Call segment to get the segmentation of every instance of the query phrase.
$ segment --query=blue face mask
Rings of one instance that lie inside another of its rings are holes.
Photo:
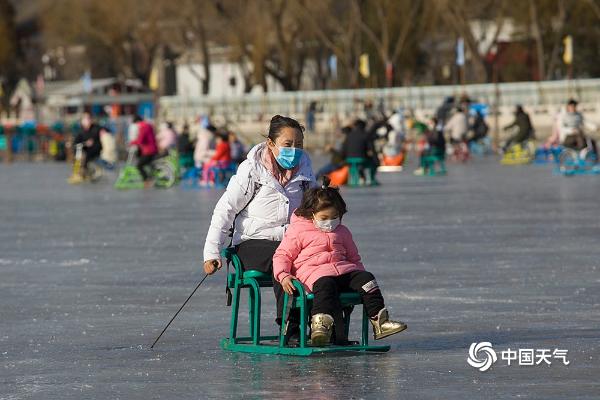
[[[276,158],[276,160],[281,167],[285,169],[290,169],[294,168],[298,165],[300,160],[302,156],[302,149],[297,148],[293,147],[279,147],[279,154]]]

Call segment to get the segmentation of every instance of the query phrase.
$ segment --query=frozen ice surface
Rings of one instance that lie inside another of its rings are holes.
[[[451,166],[448,177],[431,178],[415,177],[409,172],[381,175],[381,188],[342,189],[350,210],[343,220],[351,228],[367,267],[377,276],[392,316],[409,323],[407,332],[384,340],[393,350],[383,355],[351,355],[304,358],[227,353],[219,348],[219,340],[227,334],[230,309],[225,306],[224,271],[208,279],[152,351],[149,346],[201,277],[202,244],[213,208],[221,192],[172,190],[116,192],[108,182],[92,186],[68,186],[68,167],[55,164],[0,164],[0,399],[159,399],[189,398],[310,399],[321,398],[442,399],[491,398],[561,399],[600,398],[600,177],[554,177],[549,166],[502,167],[493,159]],[[489,340],[497,351],[522,348],[568,349],[569,365],[509,366],[501,359],[485,373],[466,364],[470,343]],[[273,297],[266,291],[263,321],[264,331],[273,330]]]

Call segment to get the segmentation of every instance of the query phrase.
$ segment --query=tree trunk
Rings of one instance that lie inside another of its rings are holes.
[[[203,61],[204,75],[204,79],[202,83],[202,93],[207,96],[210,92],[210,82],[211,78],[210,67],[211,64],[210,59],[210,55],[204,25],[200,22],[199,30],[200,34],[200,38],[201,46]]]
[[[550,58],[546,72],[546,79],[549,80],[554,77],[554,70],[558,64],[562,35],[564,30],[564,26],[567,18],[565,5],[563,1],[558,1],[559,14],[558,15],[558,25],[555,34]]]
[[[538,81],[543,79],[546,75],[545,67],[544,62],[545,57],[543,43],[539,23],[538,13],[537,6],[533,0],[530,0],[529,4],[529,8],[531,21],[531,25],[532,35],[535,41],[536,53],[538,77],[537,78]]]

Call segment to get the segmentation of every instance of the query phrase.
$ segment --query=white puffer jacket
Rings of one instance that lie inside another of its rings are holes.
[[[245,161],[241,163],[235,176],[231,178],[226,190],[215,207],[204,247],[204,261],[220,258],[220,250],[229,244],[230,229],[235,220],[233,239],[233,246],[250,239],[264,239],[276,241],[281,241],[289,223],[292,212],[300,206],[304,190],[316,185],[309,156],[305,151],[300,161],[298,172],[284,188],[260,162],[260,154],[264,151],[269,151],[265,143],[261,143],[251,149]]]

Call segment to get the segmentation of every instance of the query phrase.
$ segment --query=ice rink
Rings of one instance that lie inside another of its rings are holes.
[[[218,343],[228,332],[230,310],[225,304],[225,271],[209,278],[152,351],[149,346],[201,278],[202,248],[212,211],[221,191],[185,191],[181,189],[116,192],[109,181],[91,186],[69,186],[66,179],[70,171],[66,165],[17,163],[0,169],[0,399],[174,399],[178,398],[317,399],[472,399],[480,398],[599,399],[600,393],[600,178],[591,176],[563,177],[553,175],[551,166],[504,167],[493,158],[464,165],[450,164],[448,177],[415,177],[409,172],[380,175],[381,187],[342,190],[350,210],[343,222],[350,227],[367,268],[377,276],[392,317],[408,322],[408,331],[383,340],[393,347],[387,354],[359,354],[302,358],[232,353],[221,350]],[[503,359],[501,353],[508,349],[566,349],[569,366],[555,356],[532,367]],[[472,342],[491,342],[498,358],[489,370],[481,372],[466,362]],[[263,329],[274,331],[274,297],[264,290]],[[355,312],[351,336],[357,337],[359,312]]]

